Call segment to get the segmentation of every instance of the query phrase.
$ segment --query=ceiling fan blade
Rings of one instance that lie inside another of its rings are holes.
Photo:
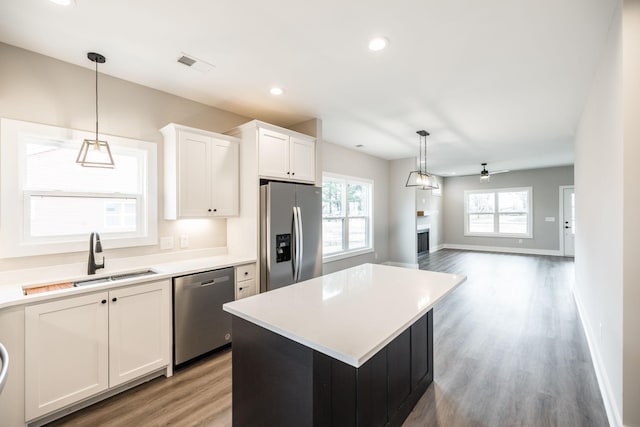
[[[510,172],[510,170],[500,170],[498,171],[490,171],[489,174],[492,175],[497,174]]]

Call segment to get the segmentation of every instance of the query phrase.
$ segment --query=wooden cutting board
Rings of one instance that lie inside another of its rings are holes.
[[[73,282],[66,282],[64,283],[53,284],[27,288],[24,291],[25,295],[29,295],[46,292],[69,288],[73,287]]]

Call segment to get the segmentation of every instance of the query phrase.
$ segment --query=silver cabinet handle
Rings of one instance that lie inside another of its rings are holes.
[[[7,380],[8,371],[9,365],[9,357],[8,353],[6,349],[2,343],[0,343],[0,360],[2,363],[2,368],[0,372],[0,392],[1,394]]]

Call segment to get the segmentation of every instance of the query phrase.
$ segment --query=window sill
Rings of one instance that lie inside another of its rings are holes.
[[[346,252],[342,252],[325,256],[323,258],[323,263],[328,263],[348,258],[363,255],[374,252],[374,248],[368,248],[364,249],[360,249]]]

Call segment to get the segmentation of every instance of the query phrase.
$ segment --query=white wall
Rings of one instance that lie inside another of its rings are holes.
[[[561,225],[559,221],[559,185],[572,185],[574,181],[574,168],[570,166],[559,167],[514,171],[507,173],[492,175],[489,183],[481,183],[478,175],[445,178],[446,191],[443,192],[444,202],[444,240],[447,245],[455,245],[512,249],[519,251],[530,251],[534,253],[557,253],[559,249],[559,233]],[[464,236],[464,190],[471,190],[509,188],[512,187],[532,187],[533,197],[533,238],[523,238],[521,244],[517,238]],[[555,217],[555,222],[545,222],[545,217]]]
[[[610,418],[614,425],[621,425],[623,410],[623,208],[625,182],[623,157],[622,84],[621,13],[619,7],[613,18],[605,48],[596,74],[576,133],[575,150],[576,223],[575,260],[576,276],[574,294],[578,304],[601,387]],[[635,182],[628,183],[637,187],[637,171]]]
[[[623,12],[623,31],[622,35],[623,53],[623,98],[624,118],[623,171],[623,195],[624,201],[623,222],[624,226],[623,241],[623,390],[623,424],[629,426],[640,426],[640,261],[640,249],[638,245],[640,240],[640,190],[638,186],[640,179],[640,109],[640,69],[640,0],[625,0]]]
[[[429,248],[431,252],[440,248],[444,243],[444,222],[443,207],[444,179],[439,178],[439,184],[441,188],[441,195],[434,195],[431,190],[415,189],[416,202],[415,211],[424,211],[424,216],[420,217],[416,217],[416,222],[417,228],[426,227],[430,227],[429,238]]]
[[[0,117],[9,118],[83,130],[94,130],[95,122],[94,90],[95,76],[92,64],[87,59],[87,69],[5,44],[0,43]],[[100,133],[118,135],[158,143],[159,185],[162,189],[163,177],[162,166],[163,162],[162,137],[158,130],[169,122],[173,122],[217,132],[223,132],[250,119],[244,117],[126,81],[100,74]],[[162,219],[163,194],[160,190],[159,201],[159,237],[174,236],[174,244],[177,249],[180,234],[189,234],[190,249],[226,246],[226,220],[216,219],[166,221]],[[82,262],[86,261],[86,252],[79,253],[0,260],[0,271],[50,265]],[[107,262],[111,258],[159,253],[159,245],[113,250],[105,247]],[[101,69],[108,70],[109,58]]]
[[[373,180],[374,189],[373,200],[374,209],[373,213],[374,231],[374,252],[327,263],[323,265],[323,273],[326,274],[356,265],[369,262],[375,263],[385,262],[389,259],[388,225],[389,187],[389,162],[360,152],[342,147],[325,141],[322,145],[322,155],[321,171]]]
[[[393,160],[389,162],[389,261],[404,264],[417,264],[417,259],[416,201],[415,188],[405,186],[409,172],[415,170],[416,158]]]

